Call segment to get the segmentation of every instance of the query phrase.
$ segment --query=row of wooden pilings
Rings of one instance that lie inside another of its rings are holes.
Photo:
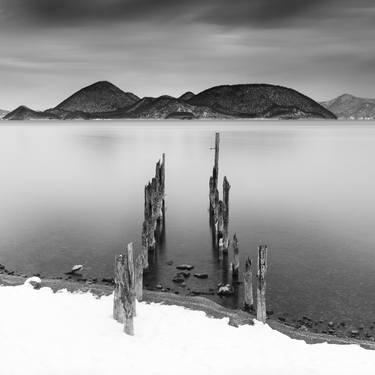
[[[209,180],[209,207],[210,223],[214,239],[215,245],[218,251],[219,260],[223,259],[224,254],[227,254],[230,246],[229,233],[229,192],[231,187],[226,176],[223,178],[223,199],[220,201],[218,187],[219,165],[220,133],[215,133],[215,149],[214,165],[212,175]],[[257,277],[256,312],[257,320],[265,322],[267,317],[266,308],[266,284],[267,262],[267,245],[260,245],[258,249]],[[254,311],[253,285],[252,262],[250,256],[245,261],[244,282],[244,308],[248,311]],[[234,281],[238,281],[240,264],[239,249],[239,244],[236,232],[232,239],[233,256],[233,260],[231,264],[232,277]]]
[[[136,316],[136,301],[142,301],[143,293],[143,271],[149,267],[149,261],[148,257],[149,253],[156,250],[159,237],[164,225],[165,205],[165,154],[163,154],[161,162],[160,159],[156,165],[155,177],[144,187],[144,220],[142,228],[142,251],[136,254],[132,243],[128,244],[123,254],[116,256],[115,261],[115,283],[113,313],[113,318],[124,325],[124,332],[129,335],[134,335],[134,328],[133,317]]]
[[[136,300],[142,301],[143,277],[143,271],[149,267],[149,253],[156,250],[161,232],[165,224],[165,153],[156,165],[155,176],[144,188],[144,219],[142,229],[142,251],[136,255],[132,243],[128,244],[124,253],[115,257],[115,283],[113,315],[116,320],[124,324],[124,332],[130,335],[134,335],[134,329],[133,318],[136,314]],[[225,176],[223,180],[223,200],[219,199],[218,185],[220,134],[215,133],[215,155],[213,172],[209,182],[210,223],[215,243],[219,253],[219,259],[223,259],[230,246],[229,233],[229,193],[231,186]],[[266,306],[267,245],[260,245],[258,249],[256,300],[256,316],[258,321],[265,322],[267,317]],[[244,282],[244,308],[249,311],[254,311],[252,262],[250,256],[245,261]],[[231,264],[232,276],[234,280],[238,280],[240,264],[239,249],[239,242],[235,233],[232,240],[233,260]]]

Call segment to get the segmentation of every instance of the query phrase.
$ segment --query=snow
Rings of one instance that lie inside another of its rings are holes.
[[[210,319],[202,312],[187,310],[181,307],[141,303],[137,305],[138,314],[135,320],[135,337],[124,335],[122,325],[112,319],[112,296],[99,299],[88,293],[72,293],[61,291],[55,294],[48,288],[35,289],[28,283],[18,287],[0,287],[0,375],[65,375],[86,374],[95,375],[136,374],[161,375],[250,374],[262,375],[277,374],[297,375],[336,374],[375,374],[375,352],[363,349],[358,346],[346,346],[322,344],[311,345],[290,338],[259,322],[252,326],[231,327],[226,319]]]

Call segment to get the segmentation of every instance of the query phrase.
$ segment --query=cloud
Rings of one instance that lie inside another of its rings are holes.
[[[230,26],[267,28],[274,27],[289,27],[296,22],[317,22],[323,19],[332,18],[346,18],[362,16],[369,10],[374,10],[373,0],[304,0],[192,0],[188,1],[170,0],[0,0],[0,8],[8,15],[8,19],[19,20],[38,26],[80,26],[95,23],[122,22],[159,22],[210,23],[221,26]]]

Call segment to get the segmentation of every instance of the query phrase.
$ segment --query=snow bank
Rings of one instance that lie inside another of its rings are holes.
[[[142,375],[160,375],[253,374],[259,375],[266,374],[308,375],[315,374],[375,374],[375,353],[356,346],[345,346],[322,344],[310,345],[291,339],[261,323],[237,328],[228,325],[226,319],[219,320],[207,318],[203,312],[190,311],[180,307],[141,303],[137,305],[138,315],[134,320],[136,336],[130,337],[123,333],[122,325],[112,319],[112,297],[96,298],[90,294],[74,294],[62,291],[55,294],[48,288],[34,290],[30,284],[16,287],[0,287],[0,375],[27,375],[115,375],[119,374]]]

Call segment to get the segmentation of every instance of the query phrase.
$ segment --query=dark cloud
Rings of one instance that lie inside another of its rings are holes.
[[[193,22],[210,23],[223,26],[286,27],[291,26],[291,22],[312,22],[328,18],[352,17],[362,15],[366,10],[374,7],[373,0],[233,0],[192,0],[188,1],[172,0],[0,0],[0,9],[11,19],[33,22],[37,26],[56,25],[71,26],[102,22],[135,22],[139,21],[152,22]]]

